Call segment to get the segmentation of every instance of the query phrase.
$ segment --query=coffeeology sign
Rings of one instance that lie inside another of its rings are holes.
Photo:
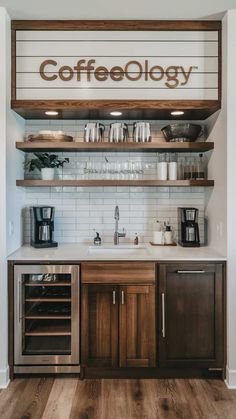
[[[83,31],[16,30],[16,99],[23,100],[31,99],[60,100],[71,100],[75,99],[88,100],[136,100],[218,100],[218,32],[213,30],[205,31]]]
[[[110,68],[104,65],[102,66],[96,66],[96,59],[82,59],[78,60],[75,66],[64,65],[59,68],[57,61],[50,59],[46,59],[40,66],[39,72],[42,79],[50,82],[59,79],[66,82],[74,79],[81,83],[85,82],[92,82],[92,78],[96,79],[97,81],[104,82],[110,79],[115,82],[120,82],[125,79],[134,82],[142,79],[147,82],[150,80],[152,81],[159,82],[164,79],[164,83],[167,88],[176,88],[179,86],[184,86],[188,83],[192,70],[199,68],[191,66],[186,69],[182,66],[171,65],[165,68],[159,65],[149,66],[149,62],[147,59],[142,62],[134,60],[127,62],[124,67],[119,66],[117,65]]]

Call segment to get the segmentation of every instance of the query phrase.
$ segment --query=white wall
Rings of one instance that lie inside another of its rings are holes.
[[[0,5],[7,7],[11,17],[15,19],[109,19],[195,19],[204,18],[209,15],[215,14],[219,15],[219,13],[228,9],[235,7],[235,0],[203,0],[199,1],[179,0],[177,4],[175,0],[165,1],[155,0],[138,1],[136,0],[119,0],[119,2],[104,0],[99,0],[99,3],[92,0],[68,0],[64,2],[56,0],[41,0],[39,3],[31,0],[0,0]]]
[[[22,166],[21,162],[22,158],[16,157],[16,153],[14,145],[17,139],[22,138],[22,134],[24,130],[24,121],[10,110],[10,53],[11,49],[10,36],[10,20],[4,8],[0,8],[0,106],[0,270],[1,274],[0,279],[0,329],[1,333],[0,348],[0,387],[6,386],[8,381],[7,337],[7,265],[6,258],[9,252],[13,251],[21,245],[22,239],[20,228],[19,217],[23,203],[24,191],[16,188],[15,183],[16,176],[22,175]],[[13,221],[15,228],[13,234],[9,236],[7,227],[9,219]]]
[[[4,8],[0,8],[0,87],[0,290],[1,288],[0,297],[0,304],[1,308],[0,315],[0,329],[1,333],[0,348],[0,386],[5,386],[8,380],[7,361],[7,345],[5,344],[7,337],[7,304],[6,297],[7,293],[6,282],[6,217],[6,140],[6,108],[5,104],[6,96],[6,69],[4,56],[6,56],[6,17]]]
[[[226,255],[227,247],[227,191],[226,187],[227,181],[227,37],[226,16],[222,22],[222,109],[207,120],[209,136],[208,140],[215,142],[215,148],[209,157],[208,172],[208,177],[215,180],[215,187],[211,190],[206,189],[205,193],[206,199],[206,209],[205,214],[208,220],[208,244],[213,247],[221,253]]]
[[[229,386],[236,388],[236,306],[235,302],[236,292],[236,159],[236,138],[235,134],[236,126],[236,79],[235,75],[236,63],[236,10],[232,10],[228,12],[227,21],[227,42],[228,46],[227,57],[227,87],[228,91],[227,98],[227,141],[228,145],[227,154],[227,210],[228,232],[227,236],[228,256],[227,276],[228,286],[228,308],[227,312],[228,324],[228,366],[227,381]]]

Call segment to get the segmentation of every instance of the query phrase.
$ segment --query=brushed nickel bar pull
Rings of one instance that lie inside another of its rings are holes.
[[[124,296],[124,292],[122,289],[121,294],[121,304],[124,305],[125,303]]]
[[[114,306],[116,303],[116,291],[113,291],[112,295],[114,296],[112,297],[113,299],[112,301]]]
[[[203,270],[177,270],[176,272],[179,274],[193,274],[191,273],[198,274],[203,274],[206,272]]]
[[[163,293],[161,294],[162,304],[162,337],[165,338],[165,294]]]

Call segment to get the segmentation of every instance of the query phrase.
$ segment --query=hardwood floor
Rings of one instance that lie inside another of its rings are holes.
[[[110,380],[87,380],[81,381],[75,378],[33,378],[25,379],[21,378],[13,381],[6,390],[0,391],[0,419],[157,419],[236,419],[236,390],[228,390],[223,382],[218,380],[177,379],[143,380]]]

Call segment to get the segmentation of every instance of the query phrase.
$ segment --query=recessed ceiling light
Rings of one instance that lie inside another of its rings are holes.
[[[110,112],[110,115],[115,116],[121,116],[122,114],[122,112],[118,111],[114,111]]]
[[[57,111],[46,111],[45,114],[49,116],[56,116],[60,113]]]
[[[180,111],[176,110],[177,111],[171,111],[171,115],[176,116],[183,115],[184,113],[184,111]]]

